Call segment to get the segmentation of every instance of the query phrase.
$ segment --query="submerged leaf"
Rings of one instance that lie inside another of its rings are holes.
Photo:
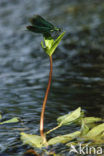
[[[59,143],[65,143],[72,140],[80,135],[81,132],[80,131],[76,131],[76,132],[65,135],[58,136],[53,138],[48,141],[49,146],[50,145],[53,145]]]
[[[58,124],[62,126],[63,125],[68,125],[75,121],[77,119],[81,116],[81,108],[80,107],[78,108],[74,111],[68,114],[61,116],[57,119],[58,123]]]
[[[19,122],[19,118],[16,117],[12,118],[12,119],[1,122],[0,123],[0,124],[13,123]]]
[[[23,132],[19,133],[21,134],[21,139],[25,145],[26,144],[27,144],[33,147],[35,147],[39,148],[43,147],[42,143],[42,139],[41,136],[29,134],[27,134]]]
[[[101,124],[93,128],[88,132],[86,136],[90,138],[91,138],[95,137],[99,135],[103,132],[104,132],[104,123],[102,124]]]

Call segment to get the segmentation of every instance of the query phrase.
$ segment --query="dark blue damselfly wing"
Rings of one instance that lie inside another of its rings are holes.
[[[47,21],[42,17],[38,15],[33,16],[30,20],[30,21],[32,25],[28,26],[27,27],[28,30],[36,33],[49,34],[47,33],[51,34],[49,33],[56,31],[60,31],[60,28],[55,27],[54,25]]]

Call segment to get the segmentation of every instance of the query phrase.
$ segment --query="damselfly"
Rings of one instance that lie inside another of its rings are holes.
[[[38,15],[33,16],[30,20],[30,21],[32,25],[28,26],[27,27],[28,30],[36,33],[49,34],[52,32],[56,31],[58,31],[56,32],[61,31],[61,29],[57,27],[54,26],[54,25],[47,21],[42,17]]]

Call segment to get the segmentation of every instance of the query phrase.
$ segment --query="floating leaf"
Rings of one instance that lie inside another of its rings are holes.
[[[80,135],[81,132],[80,131],[76,131],[76,132],[65,135],[58,136],[53,138],[48,141],[49,146],[50,145],[53,145],[59,143],[65,143],[72,140]]]
[[[19,133],[21,134],[21,139],[25,145],[26,144],[27,144],[33,147],[35,147],[39,148],[43,147],[42,143],[42,139],[41,136],[29,134],[27,134],[23,132]]]
[[[87,134],[89,130],[89,127],[86,125],[84,120],[82,119],[81,132],[81,136],[83,136]]]
[[[84,118],[83,119],[84,123],[87,124],[93,123],[96,122],[102,121],[102,118],[90,117],[86,117]]]
[[[0,121],[2,119],[2,115],[0,113]]]
[[[77,119],[81,116],[81,108],[80,107],[78,108],[74,111],[70,113],[60,117],[57,119],[58,123],[58,124],[62,126],[63,125],[68,125],[75,121]]]
[[[88,132],[86,136],[90,138],[91,138],[95,137],[99,135],[103,132],[104,132],[104,123],[102,124],[101,124],[93,128]]]
[[[14,123],[19,122],[19,118],[15,117],[9,120],[3,121],[5,122],[0,122],[0,124],[1,124]]]

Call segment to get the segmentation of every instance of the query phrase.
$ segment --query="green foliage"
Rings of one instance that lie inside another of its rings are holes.
[[[98,122],[103,120],[101,118],[91,117],[86,117],[84,118],[83,119],[84,123],[87,124]]]
[[[57,119],[58,123],[62,126],[73,124],[79,124],[80,122],[81,128],[79,128],[79,131],[76,131],[72,133],[64,135],[60,135],[50,139],[50,140],[47,141],[47,145],[53,145],[58,143],[62,143],[67,145],[65,146],[70,146],[71,144],[76,145],[80,142],[82,143],[83,140],[83,145],[87,144],[86,143],[86,141],[89,141],[91,145],[92,142],[95,145],[100,144],[98,143],[103,144],[104,142],[104,123],[98,125],[98,121],[103,122],[103,119],[94,117],[86,117],[82,115],[83,113],[83,112],[80,107],[74,111],[68,114],[61,116]],[[21,138],[24,144],[28,144],[33,147],[35,148],[36,147],[41,148],[46,146],[42,144],[42,140],[40,136],[28,134],[22,132],[21,134]],[[45,134],[48,134],[54,130],[55,130],[60,127],[59,124],[58,126],[54,128],[47,133]],[[95,126],[91,129],[90,130],[89,123],[93,125],[94,122],[95,124]]]
[[[64,31],[61,35],[60,34],[56,40],[53,39],[53,37],[51,37],[51,33],[55,31],[55,32],[60,31],[60,28],[56,27],[52,24],[46,20],[42,17],[38,15],[34,15],[36,16],[33,16],[30,20],[31,25],[27,26],[27,29],[32,32],[37,33],[39,33],[43,35],[44,39],[45,47],[44,46],[43,41],[41,41],[41,45],[45,52],[50,56],[52,55],[62,39],[65,33]]]
[[[70,141],[79,136],[81,132],[80,131],[76,131],[76,132],[65,135],[58,136],[53,138],[48,141],[48,145],[53,145],[59,143],[65,143]]]
[[[15,123],[19,122],[19,118],[15,117],[14,118],[1,122],[0,123],[1,124],[6,124],[11,123]]]
[[[27,134],[23,132],[20,133],[21,137],[21,141],[22,140],[24,144],[29,144],[30,146],[39,148],[43,147],[42,140],[42,138],[40,136],[36,135]]]
[[[104,132],[104,123],[102,124],[101,124],[93,128],[87,133],[86,137],[92,138],[97,136]]]
[[[65,33],[64,31],[55,41],[51,36],[52,35],[44,35],[44,41],[45,45],[44,47],[43,41],[41,41],[41,45],[45,52],[50,56],[54,53],[56,49],[63,37]]]
[[[72,112],[68,114],[62,116],[57,119],[59,125],[61,126],[66,125],[70,125],[71,123],[76,121],[81,115],[81,109],[79,106],[79,108]]]
[[[85,123],[83,118],[81,121],[81,136],[83,136],[87,134],[89,130],[89,128]]]
[[[46,135],[50,134],[50,133],[59,128],[62,126],[67,126],[72,124],[76,124],[79,126],[79,130],[69,134],[61,135],[54,137],[47,141],[47,145],[45,144],[43,144],[43,140],[41,136],[29,134],[23,133],[25,132],[20,133],[21,137],[21,139],[25,145],[26,143],[34,148],[39,148],[39,149],[47,147],[49,145],[54,145],[58,143],[61,143],[66,145],[67,146],[74,145],[78,145],[79,142],[83,143],[83,145],[86,145],[86,141],[90,143],[90,145],[92,144],[97,145],[98,143],[103,144],[104,142],[104,123],[100,124],[98,123],[104,121],[100,118],[92,117],[85,117],[85,114],[81,109],[80,107],[68,114],[58,117],[57,121],[58,123],[58,125],[54,128],[45,133],[47,134]],[[44,38],[44,44],[42,40],[41,43],[41,45],[45,52],[50,56],[54,53],[56,49],[63,37],[65,33],[65,32],[58,36],[58,37],[55,41],[51,36],[51,32],[54,31],[58,31],[58,29],[48,22],[39,16],[37,16],[33,18],[32,17],[31,22],[32,26],[28,26],[27,28],[31,31],[38,33],[42,33]]]

